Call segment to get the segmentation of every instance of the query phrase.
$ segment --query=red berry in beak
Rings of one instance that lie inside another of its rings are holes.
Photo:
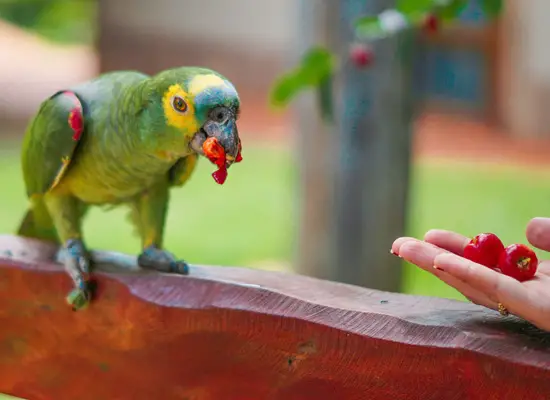
[[[239,140],[238,153],[236,157],[235,162],[236,163],[238,163],[242,161],[242,157],[241,153],[242,147],[241,143]]]
[[[222,167],[212,173],[212,176],[216,182],[217,183],[221,185],[224,183],[228,175],[227,170],[225,167]]]
[[[503,251],[500,256],[498,266],[502,273],[515,279],[521,282],[531,279],[535,275],[538,265],[538,259],[534,251],[526,245],[520,244],[512,244]]]
[[[219,142],[215,137],[208,137],[204,142],[202,147],[205,154],[207,158],[211,160],[212,162],[216,163],[217,160],[222,159],[225,163],[225,151]]]
[[[226,162],[225,151],[223,147],[216,138],[210,136],[203,144],[203,150],[207,158],[213,163],[218,166],[218,169],[212,173],[212,176],[216,182],[220,185],[224,183],[228,175],[227,171]]]
[[[496,268],[501,254],[504,250],[504,246],[501,240],[494,233],[483,233],[476,236],[468,243],[464,249],[464,257],[472,261],[493,269]]]
[[[216,138],[212,137],[206,139],[203,145],[203,150],[206,156],[209,160],[220,168],[225,165],[225,151],[223,147]]]

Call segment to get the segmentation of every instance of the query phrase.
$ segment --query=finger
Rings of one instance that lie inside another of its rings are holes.
[[[435,245],[415,239],[404,242],[399,249],[399,255],[404,259],[432,273],[435,257],[443,253],[447,253],[448,251],[435,246]]]
[[[400,256],[404,259],[418,266],[422,269],[434,275],[444,282],[457,290],[472,302],[491,308],[497,309],[496,301],[491,299],[483,293],[457,278],[445,272],[433,268],[435,258],[441,254],[448,253],[448,251],[437,247],[431,244],[414,239],[406,241],[400,248]]]
[[[434,267],[439,268],[464,282],[496,302],[502,303],[510,312],[530,321],[536,321],[539,316],[537,310],[538,309],[536,299],[530,298],[528,290],[518,281],[512,278],[497,272],[491,269],[450,253],[443,253],[435,257],[434,263]]]
[[[418,239],[410,237],[400,237],[397,239],[392,243],[391,252],[396,255],[399,255],[400,249],[403,244],[409,241],[418,241]]]
[[[434,249],[438,249],[442,251],[447,251],[447,250],[439,248],[433,244],[426,242],[422,240],[410,237],[402,237],[395,240],[392,246],[391,252],[401,257],[401,252],[404,245],[408,243],[415,243],[421,245],[425,247]]]
[[[425,235],[424,240],[437,246],[447,250],[458,255],[463,255],[464,250],[465,246],[469,243],[470,239],[458,233],[450,231],[434,229],[429,231]]]
[[[452,287],[458,291],[463,295],[470,301],[475,304],[479,305],[496,310],[499,308],[497,302],[492,299],[490,299],[487,295],[472,287],[465,282],[451,275],[444,271],[436,269],[432,267],[430,272],[432,273],[442,281],[448,285]]]
[[[540,262],[537,268],[537,275],[550,275],[550,260],[545,260]],[[528,284],[528,282],[525,283]]]
[[[533,218],[528,224],[526,230],[526,236],[528,240],[533,246],[545,251],[550,251],[550,218],[545,218],[539,217],[537,218]]]

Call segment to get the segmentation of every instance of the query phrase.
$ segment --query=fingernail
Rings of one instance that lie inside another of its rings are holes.
[[[441,268],[435,265],[433,265],[433,268],[437,270],[443,271],[443,272],[445,271]]]
[[[394,252],[393,249],[390,249],[390,254],[391,254],[400,258],[401,258],[398,253]]]

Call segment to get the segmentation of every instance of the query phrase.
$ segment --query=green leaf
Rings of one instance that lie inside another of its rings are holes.
[[[274,85],[270,94],[270,103],[277,107],[283,107],[287,105],[298,92],[308,87],[313,87],[320,86],[326,79],[332,75],[335,63],[333,54],[325,48],[319,47],[312,47],[302,58],[300,64],[296,69],[280,77]]]
[[[420,12],[427,12],[431,10],[435,5],[439,1],[435,0],[398,0],[396,5],[396,9],[404,14],[408,14]]]
[[[456,20],[467,5],[469,0],[451,0],[446,2],[446,4],[441,4],[436,10],[437,15],[445,22],[450,21]]]
[[[419,23],[426,14],[433,12],[445,22],[455,20],[467,5],[470,0],[400,0],[396,8],[408,16],[410,21],[414,24]]]
[[[324,79],[331,74],[334,66],[334,58],[331,52],[325,48],[315,47],[311,49],[303,56],[298,74],[299,78],[307,85],[311,85],[316,86]]]
[[[483,10],[487,17],[492,18],[496,17],[502,11],[503,5],[503,1],[501,0],[483,0],[481,4]]]
[[[273,106],[278,107],[283,107],[287,105],[290,101],[304,86],[298,75],[293,72],[283,75],[277,79],[270,93],[270,102]]]
[[[371,39],[377,37],[383,36],[385,33],[379,23],[378,16],[364,16],[355,20],[353,24],[355,29],[355,33],[357,37],[362,38]]]

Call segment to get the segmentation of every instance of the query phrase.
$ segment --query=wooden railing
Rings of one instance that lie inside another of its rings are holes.
[[[215,400],[306,399],[424,400],[475,399],[550,400],[550,334],[542,332],[524,322],[475,305],[456,301],[383,292],[291,274],[230,267],[193,266],[188,277],[140,271],[135,266],[133,257],[112,253],[95,253],[98,283],[98,296],[88,309],[73,313],[64,302],[64,295],[70,288],[70,281],[59,264],[52,262],[57,250],[46,243],[10,236],[0,236],[0,392],[32,400],[161,399]],[[127,269],[107,273],[109,260]]]

